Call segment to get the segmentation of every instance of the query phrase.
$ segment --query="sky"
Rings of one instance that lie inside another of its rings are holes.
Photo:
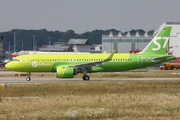
[[[65,32],[68,30],[73,30],[77,33],[82,33],[94,30],[102,30],[115,29],[119,30],[123,32],[128,31],[134,29],[142,29],[146,31],[152,30],[156,30],[163,22],[180,22],[180,0],[1,0],[0,7],[0,32],[9,31],[13,29],[35,29],[33,30],[42,29],[46,29],[49,31],[54,31],[56,30]]]

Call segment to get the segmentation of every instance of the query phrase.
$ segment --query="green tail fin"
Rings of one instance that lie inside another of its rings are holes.
[[[169,39],[172,27],[173,26],[164,26],[155,36],[151,41],[145,48],[142,52],[139,53],[143,53],[144,55],[144,53],[157,54],[166,54],[167,50],[168,44]]]

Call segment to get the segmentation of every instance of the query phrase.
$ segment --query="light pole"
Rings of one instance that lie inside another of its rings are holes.
[[[51,45],[51,37],[49,37],[49,45]]]
[[[111,45],[110,50],[111,48],[110,52],[112,53],[112,42],[113,34],[114,33],[110,32],[109,36],[111,39],[110,43],[111,41]]]
[[[22,39],[22,44],[21,48],[23,51],[23,41]]]
[[[32,35],[33,39],[33,52],[35,49],[35,45],[34,47],[35,43],[35,35]]]
[[[10,50],[11,50],[10,44],[10,40],[9,42],[9,61],[11,58],[11,54]]]
[[[16,33],[14,33],[14,52],[16,52]]]

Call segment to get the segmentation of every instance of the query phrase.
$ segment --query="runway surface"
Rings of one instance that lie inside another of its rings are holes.
[[[8,83],[12,84],[21,83],[45,83],[52,82],[67,81],[83,81],[82,79],[78,78],[65,79],[51,78],[44,78],[46,77],[40,78],[32,78],[32,80],[30,81],[26,81],[25,78],[27,77],[0,77],[0,83]],[[180,78],[90,78],[92,79],[88,81],[90,82],[91,81],[172,81],[176,80],[176,81],[180,80]],[[84,82],[86,82],[85,80]]]
[[[0,71],[0,83],[3,84],[1,83],[5,84],[3,83],[13,84],[30,83],[45,83],[54,82],[67,81],[71,82],[76,81],[88,82],[87,81],[83,81],[82,78],[76,78],[60,79],[55,77],[55,74],[49,74],[51,75],[50,77],[42,76],[43,77],[39,76],[33,76],[31,77],[31,81],[26,81],[26,76],[12,76],[13,74],[18,73],[20,72],[3,71]],[[92,81],[177,81],[179,80],[180,82],[180,78],[90,78],[89,82]]]

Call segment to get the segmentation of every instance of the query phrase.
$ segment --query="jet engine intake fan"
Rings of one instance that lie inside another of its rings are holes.
[[[56,77],[59,78],[73,78],[74,76],[74,69],[67,66],[59,66],[61,67],[57,67],[57,72]]]

